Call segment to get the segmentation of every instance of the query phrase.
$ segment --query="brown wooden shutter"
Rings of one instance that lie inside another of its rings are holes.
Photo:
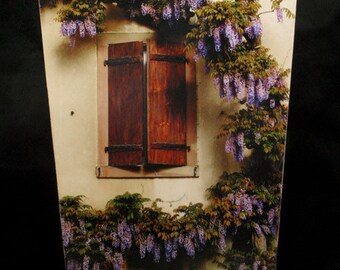
[[[186,165],[186,157],[187,153],[186,144],[186,115],[185,64],[186,66],[183,44],[175,44],[163,41],[162,42],[151,40],[148,44],[148,81],[147,96],[148,118],[148,164],[179,165]]]
[[[143,42],[131,42],[119,44],[110,44],[108,50],[109,59],[105,63],[108,67],[108,87],[109,117],[109,144],[106,150],[109,154],[109,166],[130,166],[143,164],[144,159],[143,156]]]

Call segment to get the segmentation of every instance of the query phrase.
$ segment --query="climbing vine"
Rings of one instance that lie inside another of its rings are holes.
[[[263,31],[261,17],[270,12],[275,12],[278,24],[285,18],[293,18],[291,11],[282,6],[283,0],[271,0],[271,10],[261,11],[259,0],[228,0],[218,1],[196,0],[72,0],[63,2],[63,6],[58,10],[56,20],[60,23],[61,35],[70,38],[70,45],[74,48],[76,37],[92,37],[104,30],[101,26],[105,20],[107,5],[114,5],[124,11],[127,17],[161,31],[175,29],[177,24],[188,26],[185,38],[185,48],[194,50],[194,61],[204,61],[204,71],[211,76],[219,96],[227,102],[239,102],[240,110],[231,115],[221,111],[224,122],[216,138],[225,140],[225,152],[232,155],[236,161],[242,162],[241,172],[224,172],[215,184],[207,189],[209,203],[205,207],[200,203],[180,206],[171,213],[164,212],[158,204],[162,199],[151,201],[138,194],[125,193],[108,201],[105,210],[97,210],[83,203],[84,196],[67,196],[60,199],[63,244],[68,269],[122,269],[126,264],[145,268],[165,269],[173,267],[177,269],[187,262],[194,269],[202,258],[212,259],[217,265],[230,270],[254,269],[276,270],[276,245],[271,241],[277,238],[280,221],[281,181],[288,113],[289,90],[285,82],[290,70],[282,70],[275,59],[261,43]],[[41,5],[55,5],[56,1],[41,0]],[[265,245],[259,246],[258,239],[265,239]],[[250,156],[245,157],[245,149],[252,150]]]
[[[242,238],[252,232],[258,235],[266,235],[268,239],[276,235],[279,223],[279,214],[278,209],[279,193],[274,194],[263,186],[257,186],[248,178],[241,173],[225,173],[217,184],[207,189],[211,203],[207,208],[200,203],[179,206],[172,214],[165,212],[157,204],[161,199],[154,200],[147,208],[144,203],[151,201],[138,194],[126,193],[118,196],[108,202],[104,211],[95,210],[83,203],[84,196],[66,196],[60,200],[63,240],[68,269],[122,269],[124,258],[129,265],[144,267],[152,262],[157,269],[165,269],[165,265],[174,264],[184,258],[194,266],[197,260],[207,256],[218,257],[219,252],[228,250],[227,243],[232,241],[234,246],[242,246],[242,251],[251,252],[254,260],[261,254],[252,248],[251,243],[244,243]]]

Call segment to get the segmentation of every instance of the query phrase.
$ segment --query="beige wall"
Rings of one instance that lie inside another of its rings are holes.
[[[97,143],[98,139],[97,102],[97,41],[104,35],[130,33],[145,33],[149,35],[151,30],[135,23],[124,19],[119,13],[110,12],[110,18],[105,24],[106,33],[100,34],[96,38],[77,41],[75,48],[70,48],[68,39],[59,35],[60,24],[55,21],[57,8],[44,8],[41,13],[41,22],[46,74],[56,168],[59,197],[66,195],[86,195],[86,202],[96,208],[104,208],[107,201],[127,191],[131,193],[137,192],[150,199],[161,198],[167,202],[162,205],[168,212],[180,205],[199,202],[206,202],[205,191],[209,186],[215,183],[223,171],[227,170],[231,172],[238,169],[239,165],[234,162],[232,157],[224,152],[224,141],[216,139],[221,122],[218,116],[222,108],[232,109],[233,105],[227,105],[226,101],[220,99],[210,77],[203,72],[203,64],[200,60],[197,64],[197,117],[198,121],[197,132],[198,137],[197,146],[199,173],[199,178],[165,179],[96,179],[95,168],[98,164],[98,154]],[[271,49],[271,53],[284,68],[291,68],[294,30],[294,20],[285,19],[283,23],[276,23],[275,13],[262,14],[264,29],[263,44]],[[285,0],[285,6],[295,12],[296,0]],[[264,10],[269,10],[270,0],[264,0]]]

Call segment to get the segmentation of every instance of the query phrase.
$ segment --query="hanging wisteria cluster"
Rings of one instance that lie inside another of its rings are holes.
[[[74,47],[77,37],[84,38],[88,36],[92,38],[96,35],[98,31],[101,31],[100,24],[104,21],[105,17],[104,13],[105,7],[100,1],[86,0],[79,1],[77,0],[72,0],[67,7],[61,8],[58,12],[56,20],[61,23],[60,30],[61,35],[69,38],[71,47]]]
[[[169,26],[173,26],[177,22],[181,20],[187,21],[193,16],[195,11],[203,6],[207,3],[207,0],[169,0],[171,1],[163,0],[131,0],[133,1],[118,0],[116,2],[118,7],[122,8],[128,12],[130,18],[143,18],[149,21],[152,26],[157,26],[163,22],[166,22]]]
[[[240,161],[244,159],[244,153],[245,147],[244,138],[244,134],[242,133],[240,133],[236,135],[238,136],[230,136],[227,140],[225,145],[225,149],[226,153],[232,153],[235,158],[235,160]]]
[[[206,71],[212,71],[214,78],[215,86],[218,88],[220,96],[225,97],[229,100],[237,98],[241,101],[247,100],[248,105],[257,105],[268,98],[270,88],[273,87],[279,75],[278,70],[274,67],[271,59],[266,59],[261,66],[261,59],[266,51],[263,49],[259,49],[259,40],[263,32],[263,26],[257,13],[260,6],[254,5],[246,8],[239,3],[246,1],[223,1],[209,4],[205,6],[196,13],[198,17],[198,25],[191,30],[187,35],[187,48],[195,47],[195,54],[194,58],[197,62],[199,58],[203,58],[206,63]],[[244,20],[233,18],[233,16],[222,16],[220,20],[216,20],[212,15],[221,12],[228,15],[236,9],[239,14],[244,14]],[[252,62],[257,64],[255,68],[251,67]]]
[[[203,250],[206,240],[204,234],[204,229],[199,226],[197,228],[193,228],[189,231],[181,234],[179,236],[168,238],[164,240],[159,239],[155,234],[148,233],[146,237],[142,234],[142,235],[137,236],[137,243],[139,243],[139,248],[140,258],[143,259],[145,258],[147,254],[152,254],[154,262],[159,263],[161,259],[161,256],[163,256],[163,261],[170,262],[176,259],[180,251],[184,251],[187,256],[194,258],[197,251]],[[220,238],[224,239],[225,235],[220,234]]]
[[[231,87],[229,82],[228,87],[234,89],[233,94],[223,92],[222,96],[229,100],[236,99],[246,105],[246,107],[233,115],[226,117],[226,123],[222,126],[222,130],[219,136],[222,137],[227,136],[225,147],[225,152],[233,154],[235,160],[240,161],[244,160],[244,156],[245,148],[251,149],[255,148],[260,150],[266,154],[265,157],[274,161],[278,161],[282,160],[284,147],[288,112],[287,104],[283,102],[287,99],[288,89],[282,78],[288,73],[275,70],[271,73],[273,77],[268,77],[264,79],[256,79],[251,75],[249,81],[243,81],[239,76]]]
[[[220,97],[229,102],[234,100],[246,105],[247,110],[262,110],[263,108],[269,112],[266,117],[274,115],[277,111],[277,106],[284,112],[283,101],[288,97],[282,92],[289,92],[284,82],[288,72],[280,70],[276,61],[261,44],[261,37],[263,33],[263,26],[260,19],[259,12],[260,6],[257,1],[241,0],[237,1],[224,1],[210,2],[196,12],[199,21],[187,35],[186,45],[188,49],[195,48],[194,60],[204,59],[206,73],[211,73],[215,87],[218,91]],[[278,122],[275,116],[268,119],[244,119],[244,122],[258,123],[259,127],[252,125],[252,133],[249,126],[242,128],[233,125],[228,129],[226,125],[222,133],[226,136],[225,151],[233,154],[235,160],[240,161],[244,159],[245,147],[256,144],[248,142],[256,140],[261,141],[258,136],[266,138],[261,132],[270,120],[273,132],[275,130],[285,134],[285,125],[274,127]],[[278,2],[273,4],[273,9],[276,13],[278,23],[283,21],[283,9]],[[257,138],[253,136],[255,131],[257,133]],[[276,95],[280,91],[280,96]]]
[[[244,104],[247,106],[234,114],[226,116],[225,122],[218,137],[227,137],[225,145],[225,152],[233,154],[235,160],[240,161],[244,160],[245,149],[256,149],[259,153],[263,153],[263,158],[279,164],[282,163],[287,125],[288,113],[287,103],[281,101],[287,100],[288,89],[282,79],[283,73],[279,73],[281,74],[265,96],[266,98],[257,103],[249,103],[248,99]]]
[[[276,85],[276,83],[279,88],[282,81],[279,77],[279,71],[275,69],[271,71],[266,71],[268,77],[257,78],[257,80],[253,74],[248,74],[247,79],[245,79],[239,74],[225,74],[222,76],[218,76],[214,78],[215,87],[219,90],[219,94],[221,98],[225,97],[227,101],[231,101],[237,99],[242,102],[246,101],[249,106],[255,105],[256,106],[260,105],[261,103],[269,98],[270,89]]]
[[[70,45],[71,47],[75,47],[76,38],[77,34],[78,34],[80,38],[84,38],[87,35],[91,37],[91,38],[95,36],[97,32],[96,25],[90,17],[89,17],[84,20],[85,21],[77,20],[67,20],[62,22],[60,31],[62,36],[66,36],[69,37],[70,41]]]

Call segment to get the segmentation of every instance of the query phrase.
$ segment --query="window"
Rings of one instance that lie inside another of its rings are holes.
[[[166,41],[147,40],[147,42],[137,41],[115,43],[107,45],[107,57],[104,61],[107,75],[107,133],[106,146],[99,145],[101,156],[105,153],[107,163],[97,167],[97,177],[103,177],[163,177],[174,177],[197,176],[196,155],[195,147],[196,141],[196,126],[194,90],[195,82],[192,69],[192,63],[185,56],[183,44]]]

